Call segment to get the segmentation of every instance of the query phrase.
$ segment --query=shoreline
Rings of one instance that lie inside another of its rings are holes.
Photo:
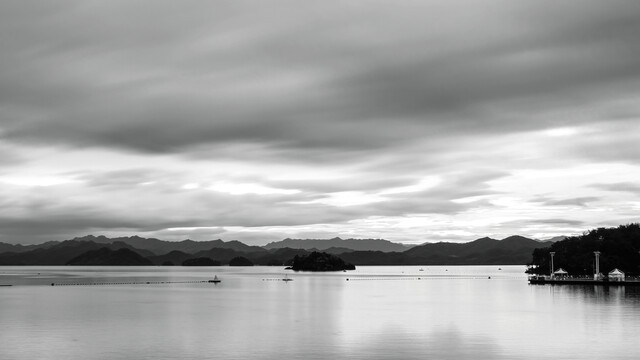
[[[630,281],[616,281],[585,279],[547,279],[543,279],[529,278],[529,284],[536,285],[548,285],[546,284],[555,285],[589,285],[612,286],[640,286],[640,281],[636,280]]]

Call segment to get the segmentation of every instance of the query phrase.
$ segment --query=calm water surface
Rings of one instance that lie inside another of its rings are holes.
[[[640,288],[528,285],[523,266],[498,266],[421,267],[361,267],[355,271],[344,273],[291,273],[275,267],[230,268],[134,267],[0,267],[0,284],[14,284],[0,289],[0,358],[5,359],[247,359],[477,359],[636,359],[640,357],[640,343],[635,338],[640,332]],[[187,282],[211,279],[215,274],[223,280],[219,285]],[[293,281],[280,282],[286,272]],[[112,285],[61,285],[107,283]]]

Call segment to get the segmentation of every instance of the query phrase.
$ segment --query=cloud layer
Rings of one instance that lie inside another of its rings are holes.
[[[35,242],[65,238],[92,232],[202,238],[219,237],[262,243],[285,236],[317,235],[379,237],[408,242],[440,240],[461,241],[484,235],[545,237],[582,232],[586,228],[638,221],[640,195],[633,185],[640,175],[640,104],[640,5],[637,1],[491,2],[470,0],[461,2],[421,1],[390,5],[384,2],[203,2],[121,2],[65,1],[42,5],[13,1],[0,3],[0,185],[0,242]]]

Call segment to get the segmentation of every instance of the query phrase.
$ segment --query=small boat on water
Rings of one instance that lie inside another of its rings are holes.
[[[424,271],[424,269],[422,268],[420,268],[419,271]]]
[[[213,279],[208,281],[210,283],[214,283],[216,284],[221,282],[221,281],[217,276],[216,274]]]
[[[287,277],[289,276],[286,274],[285,273],[285,277],[281,280],[286,282],[291,281],[293,281],[293,279]]]

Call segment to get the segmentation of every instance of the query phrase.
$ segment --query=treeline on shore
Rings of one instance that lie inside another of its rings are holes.
[[[612,228],[599,228],[588,231],[579,236],[569,237],[561,241],[556,242],[547,247],[534,249],[527,273],[538,274],[549,274],[551,270],[551,252],[554,252],[553,262],[555,270],[562,268],[572,275],[578,276],[585,275],[593,275],[595,271],[595,251],[600,251],[600,272],[606,274],[616,268],[621,270],[630,276],[640,276],[640,224],[635,223]]]

